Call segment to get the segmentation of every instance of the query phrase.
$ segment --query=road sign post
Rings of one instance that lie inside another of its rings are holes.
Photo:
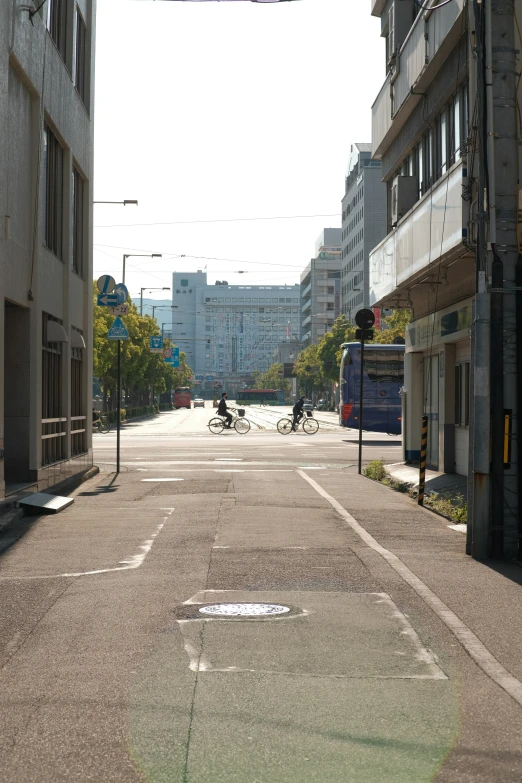
[[[119,474],[120,470],[120,442],[121,420],[121,340],[129,340],[129,334],[123,322],[120,317],[116,317],[107,335],[108,341],[117,341],[118,345],[117,352],[117,391],[116,395],[117,405],[117,415],[116,419],[117,429],[116,458],[116,473]]]
[[[362,473],[362,438],[363,416],[363,398],[364,376],[364,357],[365,339],[373,339],[373,332],[371,328],[375,322],[375,316],[372,310],[365,308],[358,311],[355,316],[356,323],[359,328],[356,332],[356,338],[361,340],[360,372],[359,430],[358,465],[358,474]]]

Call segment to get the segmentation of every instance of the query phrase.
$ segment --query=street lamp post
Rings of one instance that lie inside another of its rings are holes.
[[[170,287],[142,287],[140,290],[140,315],[143,315],[143,291],[165,290],[171,290]]]
[[[146,257],[151,258],[158,257],[162,258],[162,254],[158,253],[152,253],[150,254],[123,254],[123,261],[122,280],[122,284],[125,284],[125,270],[126,260],[130,257]]]
[[[164,333],[164,327],[166,324],[177,325],[183,325],[183,322],[178,322],[174,323],[170,322],[163,322],[161,326],[161,334],[163,339]]]
[[[171,306],[163,305],[153,305],[152,307],[151,305],[152,313],[152,317],[154,320],[155,316],[155,310],[158,309],[168,309],[168,308],[172,309],[176,309],[178,307],[175,305],[169,305]]]
[[[93,201],[93,204],[118,204],[126,206],[129,205],[133,205],[138,206],[138,201],[136,200],[126,200],[128,199],[121,201]]]

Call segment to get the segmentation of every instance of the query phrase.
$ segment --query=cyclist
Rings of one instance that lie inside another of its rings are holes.
[[[300,420],[304,417],[303,409],[305,398],[304,396],[301,396],[299,400],[296,403],[293,408],[293,414],[292,431],[296,431],[297,425],[298,427]]]
[[[225,425],[225,428],[231,429],[231,426],[233,418],[232,414],[228,412],[229,410],[226,403],[227,393],[223,391],[221,399],[218,406],[218,414],[223,417],[227,419],[227,425]]]

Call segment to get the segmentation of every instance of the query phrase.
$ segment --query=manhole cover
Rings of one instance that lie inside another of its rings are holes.
[[[275,604],[255,603],[222,603],[202,607],[198,610],[202,613],[217,616],[257,616],[280,615],[290,612],[290,607]]]

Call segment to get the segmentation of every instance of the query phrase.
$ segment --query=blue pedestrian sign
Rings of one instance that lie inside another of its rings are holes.
[[[116,307],[120,303],[118,299],[118,294],[98,294],[97,301],[98,306],[112,307]]]
[[[159,336],[150,336],[150,351],[155,352],[162,353],[163,349],[163,337]]]
[[[129,340],[129,334],[123,322],[119,316],[114,321],[107,335],[108,340],[116,341],[121,340]]]

